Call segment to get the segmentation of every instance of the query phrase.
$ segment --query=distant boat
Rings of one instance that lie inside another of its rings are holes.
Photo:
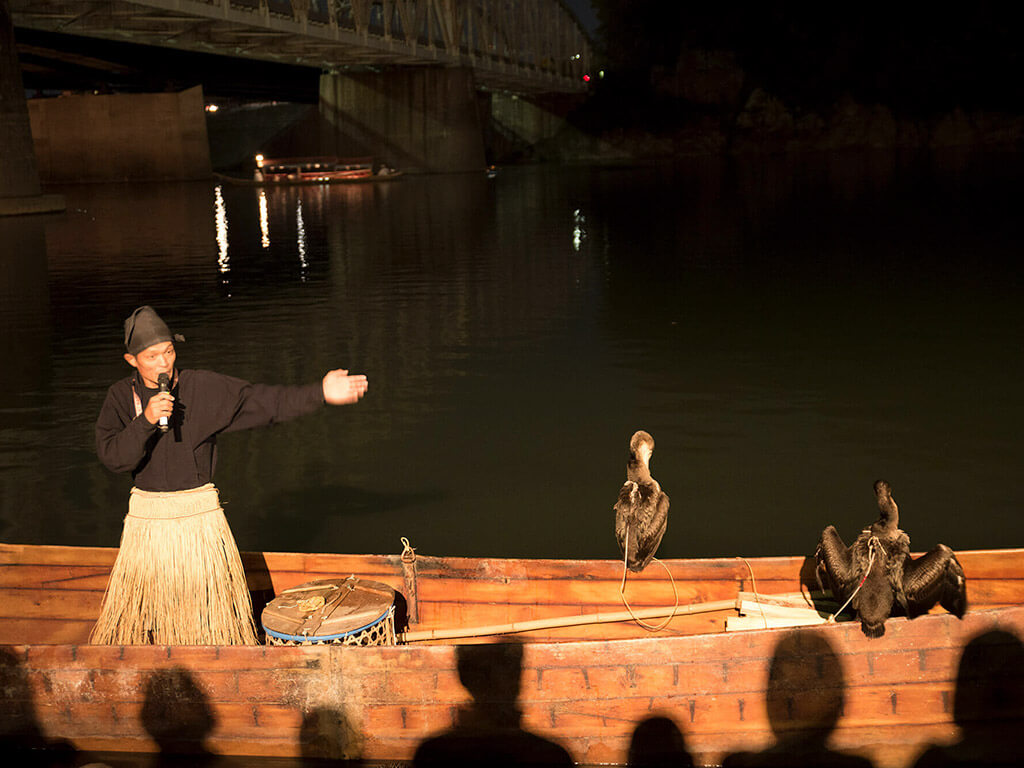
[[[251,180],[222,174],[214,174],[217,179],[231,183],[263,186],[278,185],[341,183],[355,183],[392,180],[401,176],[401,172],[382,164],[374,173],[374,157],[341,158],[328,156],[269,159],[256,154],[256,167]]]
[[[260,155],[256,155],[257,167],[254,173],[254,180],[270,182],[289,181],[323,182],[328,181],[361,179],[373,176],[373,157],[344,158],[330,157],[307,157],[272,159],[267,159]]]

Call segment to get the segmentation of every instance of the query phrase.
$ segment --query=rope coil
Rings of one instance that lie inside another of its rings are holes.
[[[652,559],[659,563],[666,571],[672,584],[675,602],[672,611],[660,625],[654,626],[647,623],[635,614],[625,595],[625,588],[627,573],[629,534],[629,525],[626,529],[626,537],[624,549],[624,561],[622,581],[620,587],[620,596],[625,607],[635,622],[644,628],[652,632],[664,630],[675,616],[679,606],[679,598],[677,586],[668,567],[656,557]]]
[[[401,558],[403,562],[408,563],[415,562],[416,559],[415,550],[411,545],[408,539],[404,536],[399,539],[403,545],[403,550],[401,553]]]

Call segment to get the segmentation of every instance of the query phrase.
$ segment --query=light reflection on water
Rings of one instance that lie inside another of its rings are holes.
[[[300,264],[303,270],[309,266],[306,255],[306,239],[305,228],[302,213],[302,202],[300,198],[296,204],[296,245]],[[306,278],[304,272],[301,277],[304,282]]]
[[[261,237],[261,247],[268,248],[270,244],[269,219],[266,191],[260,188],[259,197],[259,209]]]
[[[370,375],[371,391],[362,403],[273,428],[223,437],[217,481],[239,544],[248,549],[397,552],[404,535],[423,553],[563,557],[616,557],[610,517],[632,431],[645,427],[657,440],[652,469],[673,500],[663,556],[811,553],[823,524],[834,521],[849,538],[875,516],[870,483],[880,476],[890,480],[915,546],[993,547],[1021,545],[1021,362],[1018,343],[1023,315],[1011,169],[1005,161],[920,164],[886,154],[807,162],[702,163],[647,169],[508,169],[492,180],[473,175],[408,178],[385,184],[263,189],[202,184],[71,187],[67,215],[0,223],[2,242],[10,243],[1,306],[8,364],[0,375],[0,541],[116,545],[130,481],[101,468],[92,451],[92,425],[108,384],[126,373],[120,342],[121,320],[138,304],[151,303],[187,338],[179,362],[260,381],[299,384],[340,365]]]
[[[220,272],[225,274],[230,271],[228,224],[222,190],[222,186],[218,185],[215,189],[215,225],[217,234],[218,254],[218,263]]]

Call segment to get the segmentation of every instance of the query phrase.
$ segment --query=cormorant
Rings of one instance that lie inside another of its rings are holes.
[[[633,435],[630,442],[630,459],[627,464],[627,479],[619,492],[618,499],[614,506],[615,514],[615,534],[621,551],[625,557],[627,567],[634,572],[642,571],[653,558],[666,529],[669,504],[669,497],[661,489],[660,485],[650,474],[649,463],[654,447],[654,440],[646,431],[640,430]]]
[[[817,580],[821,590],[829,588],[837,601],[849,601],[859,616],[863,633],[872,638],[884,635],[884,623],[891,614],[894,602],[898,602],[908,617],[912,618],[927,612],[937,603],[961,619],[967,608],[966,582],[962,568],[952,550],[942,543],[917,559],[910,557],[910,539],[899,527],[898,508],[887,482],[879,479],[874,487],[880,514],[878,520],[862,531],[851,547],[847,547],[832,524],[824,529],[815,555]]]

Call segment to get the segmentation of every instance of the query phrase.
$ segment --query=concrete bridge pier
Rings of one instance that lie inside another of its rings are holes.
[[[567,94],[518,95],[505,92],[490,93],[489,108],[490,120],[489,149],[500,163],[502,158],[517,159],[535,157],[539,147],[555,137],[560,137],[560,142],[578,151],[591,141],[568,122],[567,116],[586,96]]]
[[[42,194],[36,161],[20,66],[17,56],[8,0],[0,0],[0,215],[14,215],[60,211],[65,209],[64,196]]]
[[[455,172],[482,170],[485,166],[482,118],[472,72],[466,68],[421,67],[387,70],[377,73],[324,74],[320,81],[320,112],[334,128],[338,154],[372,154],[380,160],[404,171]]]
[[[507,138],[517,140],[526,145],[533,145],[557,135],[566,125],[565,113],[571,104],[564,96],[556,104],[552,99],[549,104],[537,98],[522,97],[503,93],[494,93],[491,99],[491,117],[496,128]]]

